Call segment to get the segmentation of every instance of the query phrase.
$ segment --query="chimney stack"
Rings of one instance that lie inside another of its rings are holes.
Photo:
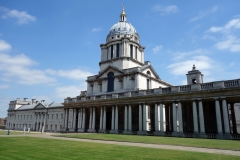
[[[36,101],[36,99],[32,99],[32,103],[33,105]]]

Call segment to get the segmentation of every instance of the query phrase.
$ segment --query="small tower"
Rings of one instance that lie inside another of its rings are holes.
[[[127,16],[124,10],[124,5],[122,5],[122,11],[120,15],[120,22],[126,22],[127,20]]]
[[[188,85],[193,84],[203,83],[203,74],[201,74],[201,73],[198,69],[197,71],[195,65],[193,65],[192,70],[187,72],[189,73],[185,75],[187,75],[187,83]]]

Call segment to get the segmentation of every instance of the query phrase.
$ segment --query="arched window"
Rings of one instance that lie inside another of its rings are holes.
[[[147,90],[151,89],[150,88],[150,81],[151,80],[147,79]]]
[[[113,72],[109,72],[107,76],[108,76],[108,86],[107,91],[110,92],[114,91],[114,73]]]

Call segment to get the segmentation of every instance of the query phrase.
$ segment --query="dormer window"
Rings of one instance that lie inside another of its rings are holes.
[[[120,31],[120,28],[118,28],[118,31]]]

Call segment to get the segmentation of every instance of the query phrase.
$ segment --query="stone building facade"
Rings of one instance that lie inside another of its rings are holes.
[[[64,106],[60,103],[47,103],[43,100],[40,102],[35,99],[32,99],[32,101],[27,101],[29,100],[25,97],[23,101],[18,98],[17,100],[11,101],[10,101],[9,105],[7,122],[6,127],[8,129],[18,130],[29,129],[32,131],[39,131],[43,132],[45,131],[56,132],[60,132],[60,131],[62,127],[64,116]]]
[[[144,61],[144,48],[140,43],[140,37],[136,30],[131,24],[127,22],[127,16],[123,8],[120,17],[120,21],[113,25],[106,39],[106,43],[100,45],[101,51],[101,58],[99,63],[100,69],[99,74],[87,77],[87,91],[81,91],[80,95],[64,99],[63,105],[59,104],[54,105],[41,102],[29,108],[24,105],[18,109],[9,107],[7,127],[10,128],[22,127],[24,123],[28,124],[34,130],[40,130],[45,126],[45,130],[54,131],[53,127],[57,125],[57,132],[61,128],[61,132],[92,132],[155,135],[185,137],[217,138],[222,139],[239,139],[240,137],[237,131],[236,113],[234,107],[240,100],[240,79],[204,83],[203,78],[203,74],[193,66],[191,70],[187,73],[187,85],[174,86],[162,80],[148,61]],[[19,115],[23,113],[27,115],[28,112],[37,118],[28,121],[19,119],[14,121],[11,120],[17,117],[14,113]],[[55,121],[46,119],[46,115],[55,115],[58,114],[60,119]]]

